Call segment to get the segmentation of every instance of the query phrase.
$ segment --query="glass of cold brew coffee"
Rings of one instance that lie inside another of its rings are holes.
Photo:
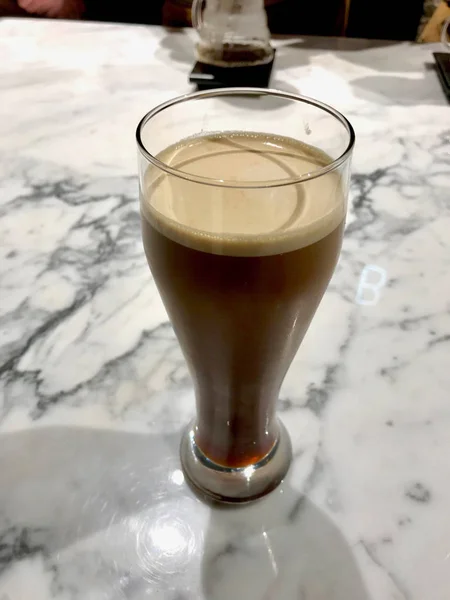
[[[150,111],[137,128],[142,233],[146,257],[190,370],[196,395],[196,415],[181,440],[181,462],[187,480],[198,490],[219,501],[240,502],[260,497],[275,488],[285,476],[291,460],[291,446],[288,434],[275,412],[281,384],[324,294],[339,257],[344,227],[354,133],[347,119],[331,107],[314,100],[279,91],[248,88],[231,88],[191,94],[166,102]]]

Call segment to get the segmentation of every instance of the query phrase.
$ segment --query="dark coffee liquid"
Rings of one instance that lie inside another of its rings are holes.
[[[316,310],[334,269],[341,246],[344,215],[339,179],[334,175],[315,180],[309,186],[254,190],[223,188],[192,183],[173,176],[150,176],[148,187],[142,195],[142,227],[145,252],[155,280],[184,353],[194,381],[197,404],[196,443],[208,458],[221,465],[232,467],[248,466],[263,458],[276,442],[278,431],[274,410],[282,381]],[[234,174],[241,169],[255,177],[278,178],[282,168],[289,176],[299,161],[313,163],[319,156],[293,140],[270,138],[269,150],[266,136],[248,138],[234,134],[230,147],[230,136],[198,138],[165,153],[164,160],[168,163],[175,155],[185,169],[204,171],[214,178],[214,170],[227,168]]]
[[[340,250],[343,227],[342,223],[320,241],[300,249],[281,254],[258,257],[222,256],[193,249],[172,240],[161,233],[143,218],[143,237],[146,254],[153,274],[194,378],[197,402],[197,444],[210,459],[222,465],[237,467],[253,463],[266,455],[274,444],[277,434],[274,410],[281,383],[307,329],[330,279]]]
[[[226,67],[233,66],[250,66],[262,64],[269,62],[273,57],[273,53],[268,48],[255,44],[224,44],[217,48],[207,46],[200,44],[197,48],[198,57],[200,61],[209,64]]]

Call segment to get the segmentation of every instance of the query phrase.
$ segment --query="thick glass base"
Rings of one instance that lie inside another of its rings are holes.
[[[184,473],[189,483],[201,493],[219,502],[235,503],[251,501],[268,493],[278,486],[288,471],[292,457],[292,450],[289,435],[283,424],[279,422],[280,433],[277,441],[269,453],[257,463],[244,467],[235,468],[221,466],[209,460],[198,447],[195,442],[194,431],[194,422],[191,422],[183,434],[180,449],[181,462]]]

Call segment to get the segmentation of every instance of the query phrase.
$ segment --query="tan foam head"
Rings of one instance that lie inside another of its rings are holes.
[[[257,134],[227,132],[190,138],[168,148],[158,156],[160,161],[188,175],[200,176],[235,184],[232,188],[195,182],[166,173],[151,165],[145,175],[141,193],[142,213],[153,225],[170,238],[187,246],[208,252],[241,256],[268,255],[297,249],[318,241],[337,227],[344,218],[345,202],[339,173],[334,171],[298,184],[264,187],[264,181],[284,181],[316,171],[331,162],[330,158],[318,150],[289,138]],[[248,187],[248,182],[254,182],[262,187]],[[247,186],[239,187],[240,182]]]

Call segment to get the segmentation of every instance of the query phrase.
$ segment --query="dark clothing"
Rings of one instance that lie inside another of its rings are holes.
[[[387,2],[369,2],[365,0],[352,0],[351,7],[346,35],[350,37],[356,37],[374,39],[399,40],[415,40],[423,9],[423,0],[395,0],[395,3]]]
[[[120,0],[117,4],[107,0],[85,0],[86,9],[85,18],[90,20],[144,24],[161,24],[162,20],[162,7],[165,0]]]
[[[297,34],[331,36],[342,35],[344,26],[344,2],[341,0],[315,0],[311,1],[297,0],[287,0],[267,7],[269,26],[272,32],[278,34]]]
[[[346,33],[350,37],[358,37],[376,39],[411,40],[415,38],[423,8],[423,0],[396,0],[394,11],[390,2],[369,2],[365,0],[352,0]],[[335,36],[344,34],[345,0],[283,0],[266,6],[271,33],[286,34]],[[156,24],[163,23],[176,26],[189,24],[189,0],[169,0],[163,10],[164,0],[123,0],[116,4],[108,0],[86,0],[86,18],[94,20],[133,23]]]

